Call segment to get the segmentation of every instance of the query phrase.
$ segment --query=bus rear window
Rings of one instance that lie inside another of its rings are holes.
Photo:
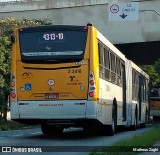
[[[51,60],[68,60],[83,59],[86,44],[87,32],[86,30],[78,30],[80,31],[74,30],[71,31],[67,30],[57,30],[55,31],[38,31],[20,32],[20,48],[22,61],[26,61]]]

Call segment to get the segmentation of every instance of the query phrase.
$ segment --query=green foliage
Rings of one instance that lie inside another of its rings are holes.
[[[4,131],[13,130],[22,129],[29,128],[38,127],[36,126],[30,126],[15,122],[11,121],[6,122],[2,119],[0,117],[0,131]]]
[[[14,29],[22,27],[38,26],[39,25],[51,25],[51,21],[50,21],[46,19],[35,19],[31,20],[29,19],[25,19],[19,20],[15,18],[7,18],[0,20],[0,31],[2,35],[10,36],[12,33]]]
[[[160,58],[157,58],[159,59],[155,62],[155,66],[154,64],[156,70],[157,70],[158,75],[160,76]]]
[[[160,80],[159,75],[157,71],[157,70],[154,65],[145,65],[140,67],[150,76],[150,79],[153,85],[156,85],[160,83]]]
[[[133,152],[133,148],[138,148],[142,147],[147,148],[149,149],[153,144],[159,141],[160,141],[160,129],[158,126],[157,128],[153,128],[148,131],[143,133],[144,134],[134,136],[134,137],[126,139],[128,138],[126,138],[121,140],[113,144],[111,148],[110,147],[106,147],[100,148],[91,152],[90,155],[99,155],[100,153],[106,155],[106,154],[111,155],[120,155],[137,154],[137,152]]]
[[[4,80],[4,76],[10,71],[10,66],[7,64],[10,63],[10,55],[8,54],[10,49],[9,50],[10,40],[9,42],[8,37],[4,36],[5,37],[0,36],[0,80],[1,78],[0,83],[0,88],[4,87],[4,82],[3,84]]]
[[[9,93],[10,74],[11,62],[11,45],[10,37],[13,33],[13,30],[17,28],[24,27],[36,26],[41,25],[51,25],[51,23],[49,20],[45,19],[35,19],[31,20],[29,19],[25,19],[19,20],[15,18],[6,18],[0,20],[0,114],[2,110],[2,105],[4,105],[3,108],[6,112]]]
[[[158,85],[160,85],[160,59],[159,57],[157,61],[154,61],[156,62],[152,65],[146,65],[140,66],[150,77],[150,79],[152,83],[153,86]]]

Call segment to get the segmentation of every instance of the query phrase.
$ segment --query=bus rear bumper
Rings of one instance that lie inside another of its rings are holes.
[[[96,119],[96,114],[97,104],[95,101],[79,100],[70,100],[66,101],[60,100],[62,101],[20,101],[13,103],[11,103],[11,119]]]
[[[150,113],[151,116],[160,116],[160,109],[158,110],[151,110]]]
[[[11,121],[13,119],[19,119],[19,108],[17,102],[11,102],[10,105],[11,105],[10,109],[11,111],[11,115],[10,113],[11,117]]]
[[[86,116],[84,116],[88,119],[97,119],[97,102],[95,101],[87,101],[86,112]]]

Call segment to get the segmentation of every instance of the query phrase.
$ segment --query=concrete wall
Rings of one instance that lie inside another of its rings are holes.
[[[160,40],[160,0],[139,0],[139,21],[108,21],[108,3],[114,1],[110,0],[43,0],[45,1],[32,2],[16,3],[12,3],[0,5],[0,18],[11,17],[15,17],[20,19],[25,18],[29,18],[33,19],[38,18],[47,18],[53,21],[53,24],[58,24],[85,25],[88,23],[93,23],[99,30],[101,32],[113,43],[128,43],[139,42],[152,41],[156,41]],[[121,2],[127,2],[124,0],[118,0]]]

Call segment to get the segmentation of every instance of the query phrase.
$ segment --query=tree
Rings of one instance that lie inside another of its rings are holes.
[[[160,58],[158,58],[158,59],[155,63],[155,65],[154,65],[157,72],[160,78]]]
[[[0,108],[1,112],[0,115],[2,118],[2,111],[6,111],[6,108],[5,103],[7,103],[9,91],[9,83],[10,67],[10,56],[9,52],[11,47],[10,42],[8,37],[4,36],[0,36]]]
[[[156,68],[155,69],[155,65],[145,65],[140,67],[150,76],[150,80],[152,84],[152,85],[156,85],[160,83],[160,78]]]
[[[51,21],[50,21],[46,19],[35,19],[33,20],[29,19],[25,19],[19,20],[15,18],[6,18],[0,20],[0,116],[2,116],[2,111],[3,113],[4,118],[6,121],[6,117],[8,98],[9,94],[10,82],[10,77],[11,59],[11,48],[12,44],[10,40],[10,36],[13,34],[13,30],[17,28],[24,27],[36,26],[41,25],[51,25]]]

